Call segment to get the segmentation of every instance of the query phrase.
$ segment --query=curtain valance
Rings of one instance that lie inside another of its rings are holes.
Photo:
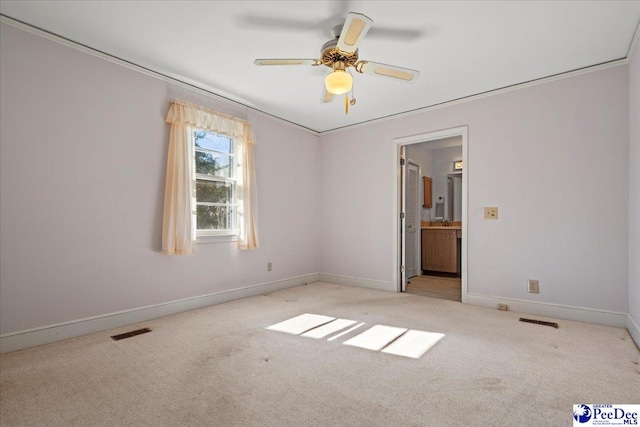
[[[244,138],[246,143],[254,144],[254,140],[250,122],[193,104],[187,102],[182,100],[173,100],[170,105],[170,109],[165,120],[169,124],[177,124],[196,127],[213,131],[224,134],[230,137],[235,137]]]

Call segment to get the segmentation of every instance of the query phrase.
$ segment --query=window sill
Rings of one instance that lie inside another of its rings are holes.
[[[208,235],[196,236],[196,244],[201,244],[222,243],[235,242],[239,239],[237,235],[222,235],[218,236]]]

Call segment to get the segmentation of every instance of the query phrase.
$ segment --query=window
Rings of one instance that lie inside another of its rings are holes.
[[[198,237],[207,236],[223,236],[238,235],[237,213],[238,209],[237,180],[238,167],[237,162],[237,151],[233,139],[221,134],[202,129],[193,129],[193,134],[195,189],[196,233]]]
[[[238,250],[252,250],[258,248],[256,182],[253,149],[256,142],[250,122],[223,114],[180,100],[172,100],[166,120],[170,127],[162,234],[163,253],[167,255],[187,255],[195,252],[195,242],[211,240],[218,241],[236,241]]]

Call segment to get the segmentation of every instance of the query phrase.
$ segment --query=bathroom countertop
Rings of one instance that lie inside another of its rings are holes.
[[[421,224],[421,229],[444,229],[461,230],[462,226],[461,222],[457,221],[450,222],[450,225],[446,226],[444,226],[441,222],[437,221],[422,221]]]

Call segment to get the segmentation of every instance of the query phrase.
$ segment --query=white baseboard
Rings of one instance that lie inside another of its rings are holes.
[[[156,318],[205,307],[309,283],[321,281],[350,286],[393,292],[397,291],[394,283],[333,274],[315,273],[306,275],[180,300],[88,318],[22,331],[0,335],[0,353],[6,353],[57,341],[146,321]],[[499,303],[507,304],[510,311],[525,313],[554,318],[564,319],[624,328],[628,330],[636,344],[640,349],[640,326],[630,314],[596,309],[528,301],[475,294],[467,294],[466,303],[473,305],[496,308]]]
[[[498,304],[507,304],[510,311],[536,315],[559,319],[563,319],[623,328],[627,328],[637,343],[639,338],[637,322],[635,324],[635,332],[632,331],[632,320],[627,313],[609,311],[590,308],[570,306],[550,303],[537,302],[477,294],[467,293],[464,303],[497,309]],[[319,273],[320,281],[385,291],[397,292],[396,286],[390,282],[324,273]]]
[[[380,281],[376,280],[359,278],[355,277],[323,273],[319,273],[320,281],[343,285],[366,288],[371,289],[394,292],[397,292],[396,286],[391,282]]]
[[[498,304],[507,304],[509,311],[536,315],[554,318],[570,320],[623,328],[627,328],[629,315],[626,313],[571,306],[549,303],[537,302],[468,293],[466,297],[466,303],[473,305],[482,306],[492,308],[497,308]]]
[[[146,321],[161,317],[205,307],[296,286],[319,281],[321,276],[317,273],[235,289],[144,307],[88,318],[11,333],[0,335],[0,353],[6,353],[57,341]]]
[[[629,332],[637,347],[640,349],[640,326],[636,320],[630,315],[632,314],[628,314],[627,325],[627,329]]]

